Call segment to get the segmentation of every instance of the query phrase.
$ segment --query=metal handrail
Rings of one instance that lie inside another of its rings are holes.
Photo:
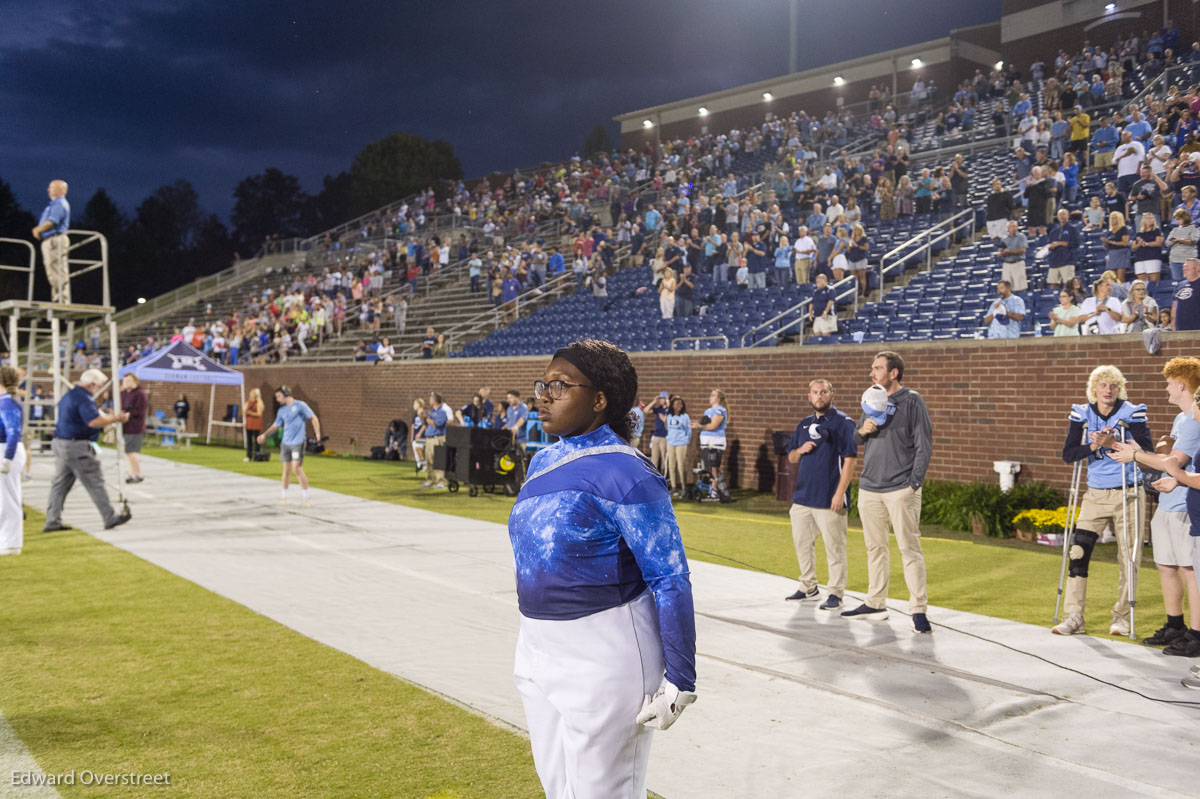
[[[773,317],[752,328],[741,337],[741,347],[754,346],[759,346],[762,340],[783,332],[800,323],[802,334],[805,317],[804,308],[812,304],[812,297],[808,297]],[[850,275],[833,284],[829,287],[835,290],[841,287],[841,293],[835,291],[834,302],[844,299],[853,289],[854,311],[856,315],[858,308],[858,284],[856,276]],[[787,316],[797,313],[800,315],[798,319],[772,330],[769,335],[759,339],[755,334]],[[755,337],[748,346],[747,339],[754,335]]]
[[[676,343],[682,341],[692,341],[696,342],[697,346],[689,349],[693,349],[700,350],[699,342],[707,340],[719,340],[724,342],[724,348],[729,349],[729,340],[727,336],[723,335],[713,335],[711,336],[690,336],[673,338],[671,342],[671,350],[674,351]]]
[[[7,238],[0,237],[0,244],[13,244],[23,246],[29,250],[29,261],[28,266],[6,265],[0,265],[0,271],[13,271],[24,272],[28,274],[27,287],[27,300],[32,302],[33,298],[34,277],[36,269],[36,248],[28,241],[23,239]]]
[[[963,210],[935,225],[925,229],[895,247],[880,258],[879,273],[879,296],[881,301],[885,291],[885,284],[886,274],[897,266],[906,262],[908,258],[925,248],[929,254],[927,258],[931,258],[931,250],[928,243],[923,247],[916,246],[921,240],[932,236],[940,230],[965,217],[969,217],[973,238],[974,232],[976,210],[972,207]],[[904,257],[896,260],[890,267],[887,263],[888,259],[903,252],[905,253]],[[962,226],[954,226],[955,231]]]

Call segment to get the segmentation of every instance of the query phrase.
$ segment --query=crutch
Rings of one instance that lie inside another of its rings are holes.
[[[1054,624],[1059,622],[1059,612],[1063,597],[1067,569],[1069,549],[1075,527],[1075,520],[1079,506],[1078,494],[1085,458],[1075,462],[1073,469],[1073,474],[1066,519],[1064,526],[1062,557],[1054,618]],[[1088,429],[1085,423],[1081,438],[1081,444],[1088,444]]]
[[[1123,532],[1129,548],[1129,573],[1127,583],[1128,600],[1130,608],[1130,640],[1136,641],[1135,623],[1136,590],[1141,542],[1140,508],[1138,499],[1139,471],[1136,463],[1122,464],[1122,514]],[[1128,484],[1126,478],[1126,467],[1133,482],[1134,501],[1133,518],[1135,530],[1134,535],[1130,536],[1127,502],[1128,496]],[[1122,420],[1117,423],[1120,439],[1124,444],[1129,425]]]

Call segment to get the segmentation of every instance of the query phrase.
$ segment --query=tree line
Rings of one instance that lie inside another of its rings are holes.
[[[112,301],[119,308],[130,306],[139,296],[152,297],[228,267],[237,253],[242,258],[255,256],[267,236],[306,238],[442,181],[462,178],[462,167],[450,144],[441,139],[430,141],[400,131],[366,145],[345,172],[324,177],[319,193],[306,193],[298,178],[273,167],[240,180],[233,189],[234,204],[229,225],[202,207],[198,193],[191,183],[183,178],[155,189],[128,215],[101,186],[80,206],[78,196],[72,196],[72,228],[101,231],[108,239]],[[0,177],[0,237],[30,240],[39,209],[23,209],[8,184]],[[83,275],[73,295],[81,302],[99,302],[99,274]],[[24,277],[11,272],[0,272],[0,298],[24,296]],[[18,249],[8,246],[0,250],[0,263],[14,264]],[[39,259],[39,297],[47,293]]]

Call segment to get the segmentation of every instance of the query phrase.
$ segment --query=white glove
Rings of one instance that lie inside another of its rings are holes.
[[[682,691],[664,678],[659,688],[653,696],[645,695],[641,711],[636,718],[636,722],[654,729],[666,730],[678,719],[686,706],[696,701],[697,696],[694,692]]]
[[[0,474],[6,474],[10,472],[12,463],[12,459],[5,459],[0,462]]]

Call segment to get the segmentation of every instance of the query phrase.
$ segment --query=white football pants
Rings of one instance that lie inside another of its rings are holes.
[[[627,604],[578,619],[562,621],[521,618],[514,673],[515,682],[521,694],[528,723],[535,766],[548,799],[644,799],[652,730],[635,722],[645,696],[656,692],[664,675],[662,645],[652,593],[648,590]]]

